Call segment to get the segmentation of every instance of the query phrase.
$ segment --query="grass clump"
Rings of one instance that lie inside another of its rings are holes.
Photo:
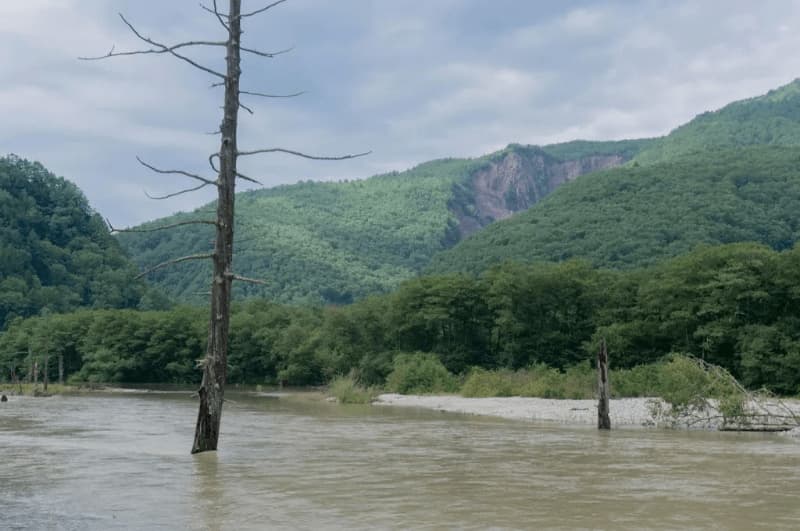
[[[468,397],[494,397],[513,396],[568,399],[593,398],[595,375],[588,361],[568,368],[563,371],[541,364],[536,364],[526,369],[516,371],[504,370],[492,371],[476,368],[470,372],[461,388],[461,395]]]
[[[370,404],[380,392],[374,385],[369,387],[361,385],[353,373],[347,375],[335,377],[330,383],[328,389],[328,395],[335,397],[340,404]]]
[[[416,352],[414,353],[401,353],[394,358],[392,371],[387,378],[386,386],[389,391],[404,394],[418,394],[442,392],[446,393],[457,392],[459,388],[458,379],[446,369],[440,360],[435,354]]]
[[[466,378],[460,390],[460,394],[466,397],[502,397],[515,396],[519,388],[518,382],[517,373],[506,369],[494,371],[490,371],[482,368],[477,367],[472,369]]]

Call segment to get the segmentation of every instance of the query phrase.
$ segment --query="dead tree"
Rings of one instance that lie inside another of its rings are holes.
[[[112,231],[146,232],[190,224],[207,224],[215,227],[216,234],[213,251],[173,259],[154,266],[143,272],[141,276],[171,265],[192,260],[212,260],[213,268],[210,297],[210,319],[206,355],[202,362],[203,374],[199,395],[200,402],[192,453],[216,450],[218,445],[227,368],[228,340],[232,283],[236,280],[259,283],[263,282],[234,274],[233,259],[235,186],[237,178],[259,184],[257,180],[239,173],[237,169],[237,157],[269,153],[281,153],[316,160],[344,160],[366,155],[370,152],[331,157],[311,155],[295,150],[274,147],[241,151],[238,146],[238,115],[240,108],[253,115],[253,110],[241,101],[242,95],[265,98],[295,97],[302,93],[279,95],[240,89],[241,53],[247,53],[268,59],[289,51],[267,52],[242,46],[242,20],[263,13],[287,0],[277,0],[252,11],[242,13],[241,0],[229,0],[228,11],[223,13],[218,7],[217,0],[213,0],[212,6],[199,6],[214,16],[227,34],[227,39],[218,41],[197,40],[168,45],[145,36],[120,13],[121,20],[136,37],[151,47],[147,49],[118,52],[113,48],[104,56],[80,58],[88,61],[122,56],[166,53],[214,77],[213,87],[224,87],[223,116],[219,129],[220,149],[209,156],[209,164],[216,175],[216,180],[181,170],[164,170],[137,158],[142,165],[159,174],[181,175],[199,183],[192,187],[162,196],[148,196],[154,199],[165,199],[210,186],[218,188],[216,220],[192,220],[146,229],[115,229],[109,224]],[[197,47],[219,47],[225,50],[226,69],[222,72],[202,64],[185,54],[185,50]]]
[[[598,429],[603,430],[607,430],[611,429],[609,402],[610,394],[610,389],[608,377],[608,357],[606,343],[605,339],[602,339],[597,358],[598,384],[598,393],[599,397],[598,406]]]

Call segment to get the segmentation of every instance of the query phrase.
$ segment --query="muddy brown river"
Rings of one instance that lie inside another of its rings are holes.
[[[190,456],[197,402],[186,392],[150,392],[34,398],[12,397],[0,409],[0,529],[615,529],[800,529],[800,440],[773,435],[630,429],[600,433],[595,430],[383,407],[346,407],[305,399],[230,394],[224,414],[220,452]]]

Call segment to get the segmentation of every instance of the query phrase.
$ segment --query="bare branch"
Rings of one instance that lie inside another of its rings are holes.
[[[111,233],[138,233],[153,232],[177,227],[187,225],[200,224],[217,225],[217,222],[212,220],[190,220],[178,222],[162,226],[150,228],[124,229],[118,229],[112,226],[111,222],[106,217],[106,223],[107,223]]]
[[[223,27],[226,31],[230,31],[229,25],[225,22],[224,18],[227,18],[227,15],[223,14],[218,10],[217,1],[213,0],[213,9],[209,8],[201,3],[199,4],[201,8],[215,15],[218,20]]]
[[[232,280],[241,281],[254,284],[261,285],[268,285],[268,282],[262,280],[245,277],[230,273],[225,275]]]
[[[213,162],[214,158],[220,158],[219,152],[215,152],[210,155],[208,159],[210,167],[211,167],[214,172],[219,173],[219,169],[216,168]]]
[[[254,113],[252,109],[239,101],[239,107],[243,109],[249,113],[249,114],[253,115]]]
[[[158,200],[162,200],[174,197],[187,193],[199,190],[209,185],[209,183],[201,183],[200,185],[172,193],[161,196],[152,196],[145,190],[145,194],[149,199]]]
[[[120,52],[115,52],[115,45],[111,49],[107,54],[101,56],[79,57],[80,60],[99,60],[111,57],[138,55],[171,53],[175,50],[186,47],[197,46],[225,46],[227,43],[220,41],[186,41],[169,47],[159,44],[153,44],[162,47],[157,49],[139,50]]]
[[[211,253],[206,254],[190,255],[163,262],[144,271],[135,277],[135,279],[139,279],[149,274],[165,267],[187,261],[211,259],[215,256]]]
[[[192,173],[181,170],[164,170],[153,166],[145,162],[138,156],[136,158],[138,162],[150,170],[160,174],[176,174],[181,175],[198,180],[208,185],[217,185],[217,182]]]
[[[236,176],[246,181],[263,186],[263,183],[262,183],[256,179],[247,176],[238,172],[237,171]],[[211,167],[215,172],[220,172],[215,166],[213,162],[214,158],[219,158],[219,153],[214,153],[209,156],[209,163]]]
[[[141,40],[155,47],[155,48],[147,50],[140,50],[125,52],[115,52],[113,47],[105,56],[89,57],[82,57],[79,59],[88,60],[98,60],[111,57],[148,54],[161,54],[168,53],[178,58],[199,69],[222,79],[226,79],[225,75],[210,68],[203,66],[190,58],[175,51],[180,48],[194,46],[226,46],[228,43],[221,41],[189,41],[170,46],[155,41],[148,37],[143,36],[120,12],[119,16],[132,32]]]
[[[238,151],[236,155],[243,156],[268,153],[283,153],[292,155],[303,158],[314,160],[343,160],[361,157],[371,154],[371,151],[355,154],[351,154],[340,156],[321,156],[311,155],[297,151],[280,148],[268,148],[264,149],[261,149],[249,151]]]
[[[241,52],[247,52],[259,56],[269,58],[273,58],[273,57],[291,52],[294,48],[294,46],[288,48],[274,52],[265,52],[258,50],[250,48],[244,47],[240,47]]]
[[[238,172],[236,174],[237,177],[250,182],[263,186],[263,183],[255,179],[242,174]]]
[[[268,98],[291,98],[300,96],[306,93],[304,91],[288,94],[270,94],[258,92],[240,90],[239,93],[241,95],[247,95]]]
[[[287,0],[277,0],[264,7],[254,11],[248,13],[240,14],[238,18],[244,18],[256,15],[274,7],[286,1]]]

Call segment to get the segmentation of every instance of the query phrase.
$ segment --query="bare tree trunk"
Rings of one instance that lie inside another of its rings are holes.
[[[32,354],[30,347],[28,350],[28,368],[27,375],[26,379],[28,384],[32,383],[33,379],[33,374],[34,366]]]
[[[259,284],[264,281],[234,275],[232,268],[234,220],[235,181],[237,177],[258,184],[262,183],[237,172],[237,157],[273,153],[282,153],[313,160],[342,160],[365,156],[371,152],[339,156],[319,156],[279,147],[269,147],[239,152],[237,144],[238,114],[240,107],[253,114],[253,110],[240,102],[240,95],[269,98],[296,97],[303,93],[277,95],[251,91],[240,91],[240,52],[267,58],[289,51],[267,52],[241,46],[241,19],[260,14],[287,1],[275,0],[262,7],[246,13],[241,13],[241,0],[230,0],[227,14],[218,10],[218,1],[214,0],[211,8],[201,4],[201,8],[213,14],[228,33],[227,41],[188,41],[170,46],[145,36],[120,13],[120,18],[138,39],[150,45],[150,49],[116,52],[113,47],[106,55],[80,58],[84,60],[99,60],[113,57],[146,54],[168,54],[221,80],[212,86],[225,86],[223,119],[218,131],[221,135],[220,150],[209,158],[209,164],[218,175],[216,181],[184,170],[161,169],[137,158],[140,164],[159,174],[176,174],[198,181],[200,185],[153,199],[163,199],[198,190],[206,186],[217,186],[218,192],[216,220],[202,219],[184,221],[145,229],[115,229],[109,225],[113,232],[147,232],[191,224],[209,224],[217,227],[213,253],[195,254],[172,259],[154,266],[139,274],[139,278],[167,266],[193,260],[213,259],[213,274],[211,290],[211,310],[206,354],[203,363],[203,378],[199,392],[200,402],[192,453],[217,450],[226,377],[232,281],[237,280]],[[217,46],[226,48],[226,70],[224,74],[183,54],[183,49],[196,46]],[[219,161],[219,169],[213,164],[216,157]]]
[[[610,392],[610,388],[608,378],[608,360],[607,349],[605,339],[602,339],[600,348],[597,359],[599,404],[598,402],[598,429],[603,430],[607,430],[611,429],[609,402]]]
[[[33,381],[34,385],[38,384],[38,379],[39,365],[38,358],[34,361],[33,366]]]
[[[58,362],[59,384],[63,386],[64,380],[64,372],[63,353],[59,354]]]
[[[220,129],[221,137],[218,191],[216,236],[213,260],[213,276],[211,292],[211,311],[208,341],[201,387],[199,391],[200,402],[192,453],[215,450],[218,444],[226,378],[230,306],[231,299],[234,214],[235,182],[237,171],[237,126],[239,105],[240,51],[241,23],[241,0],[230,0],[228,15],[227,67],[225,81],[224,114]]]
[[[47,355],[46,357],[45,355],[44,371],[43,375],[44,391],[47,391],[49,382],[49,355]]]

